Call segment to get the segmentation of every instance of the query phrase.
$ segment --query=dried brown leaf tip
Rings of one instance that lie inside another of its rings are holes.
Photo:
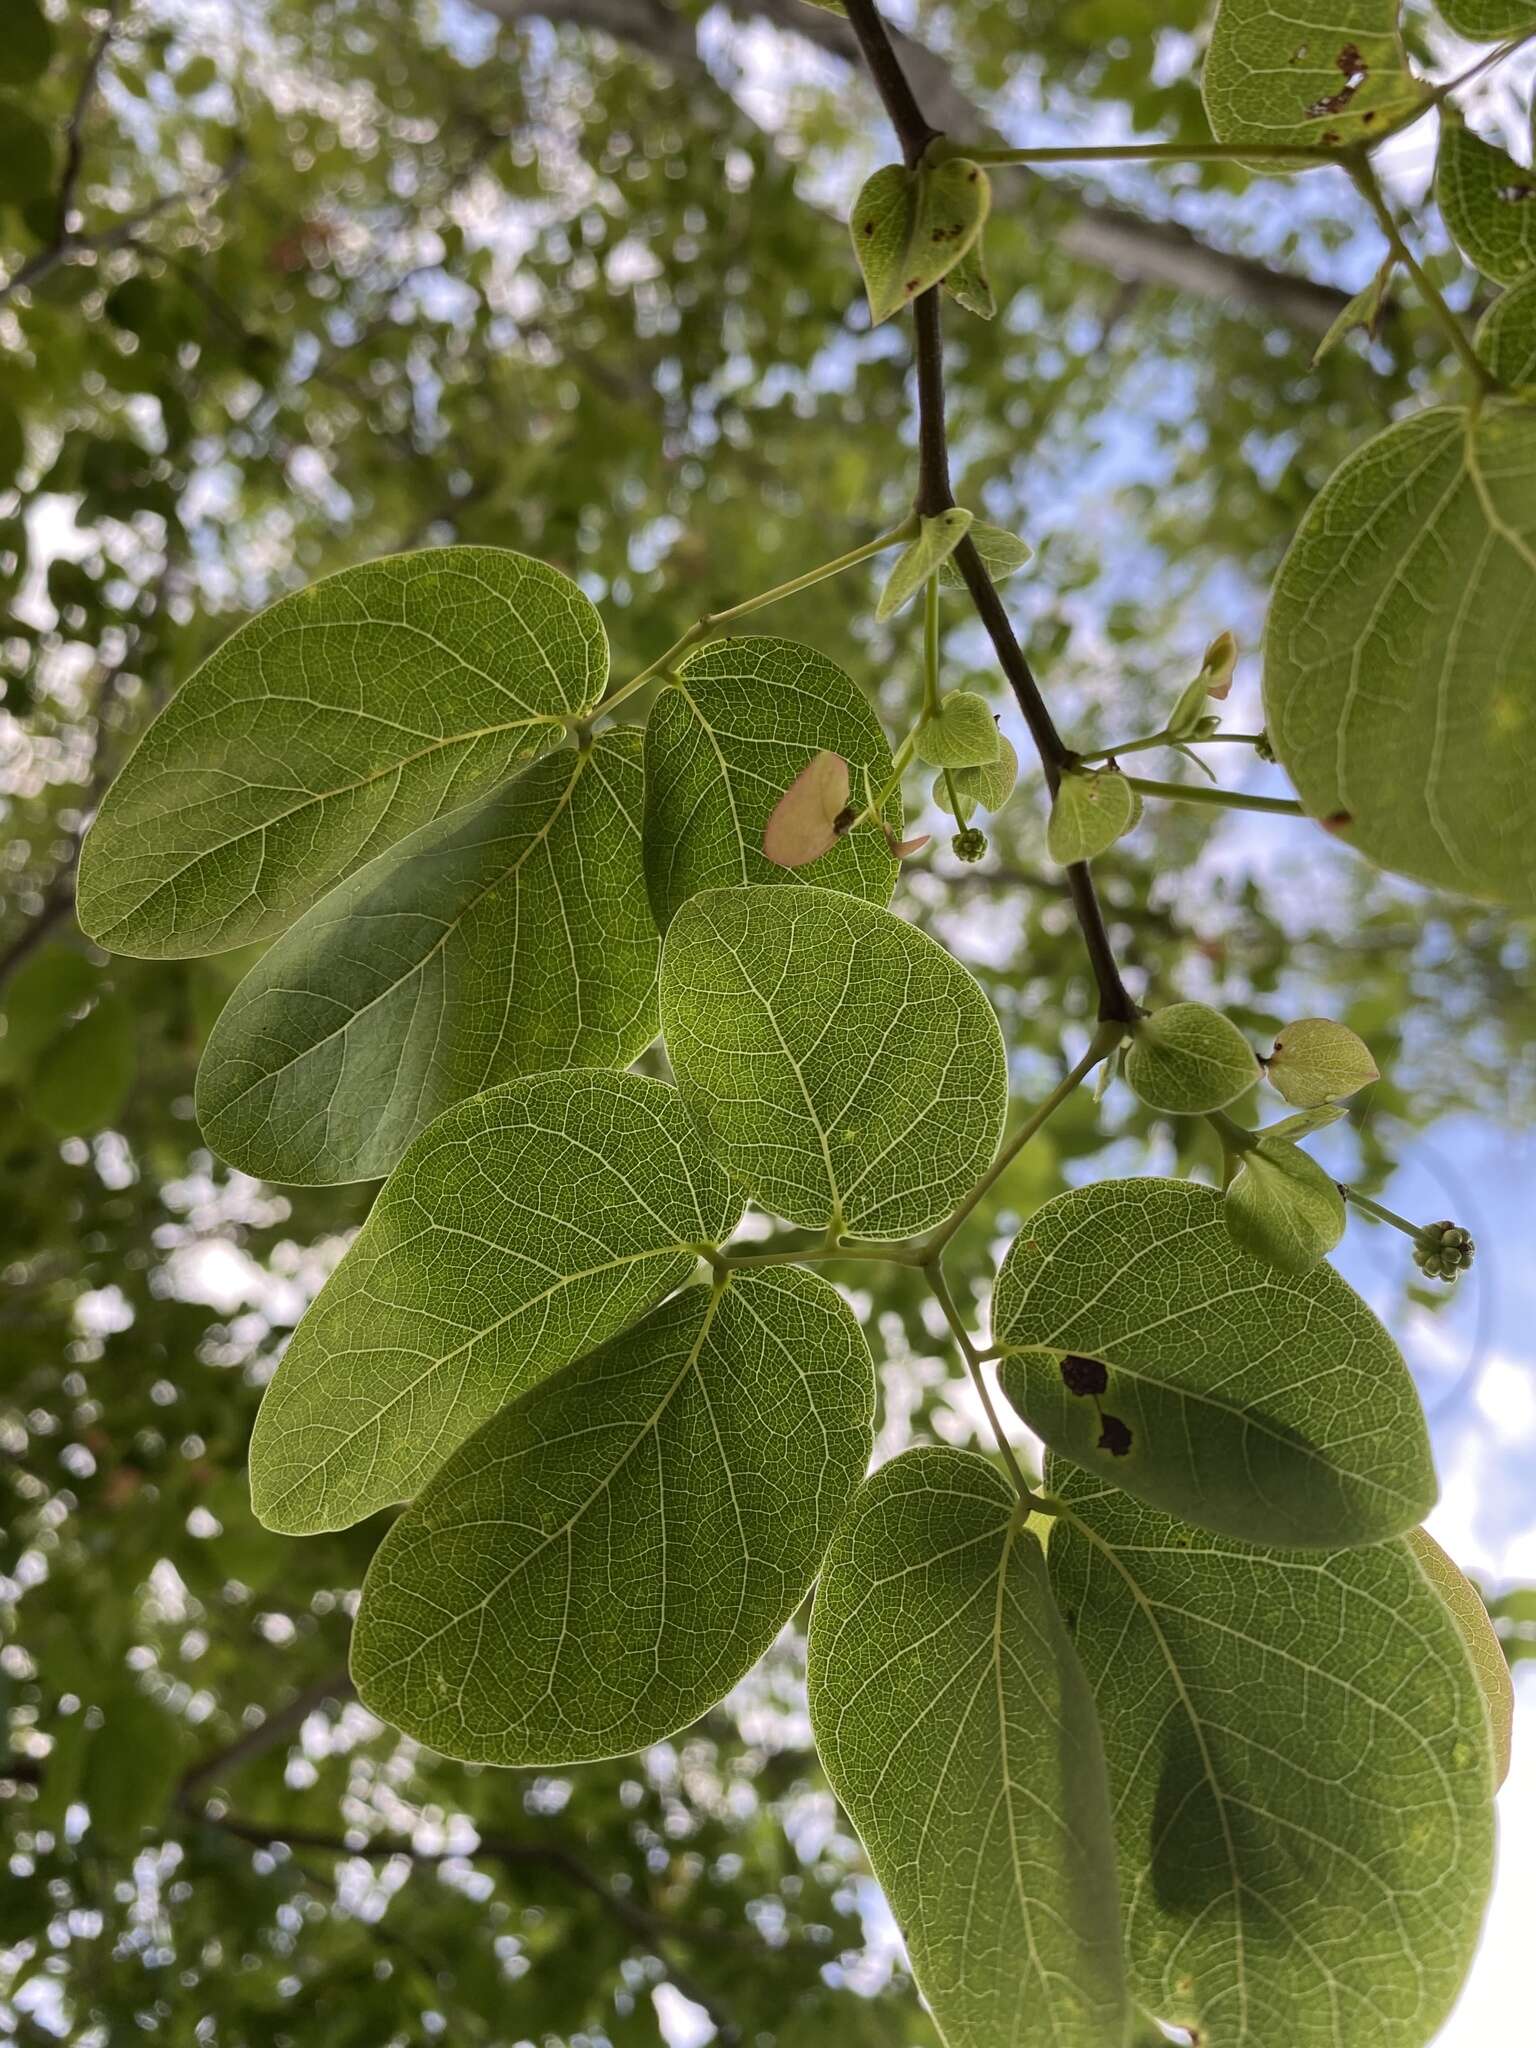
[[[930,843],[931,835],[921,834],[906,840],[899,840],[891,829],[887,826],[885,833],[887,844],[892,856],[899,860],[904,859],[919,852]]]
[[[849,768],[845,759],[832,751],[822,751],[808,763],[775,805],[763,833],[764,857],[778,866],[791,869],[809,865],[831,849],[839,836],[838,825],[849,799]]]

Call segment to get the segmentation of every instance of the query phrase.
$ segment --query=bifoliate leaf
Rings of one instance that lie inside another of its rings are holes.
[[[1286,1101],[1300,1108],[1312,1108],[1345,1099],[1379,1079],[1379,1071],[1364,1041],[1347,1026],[1324,1018],[1303,1018],[1285,1026],[1275,1040],[1264,1070],[1267,1079]]]
[[[702,1153],[691,1120],[675,1089],[635,1076],[580,1070],[527,1077],[469,1099],[446,1113],[415,1142],[382,1190],[356,1242],[301,1321],[263,1399],[249,1451],[253,1506],[266,1527],[297,1534],[342,1527],[413,1495],[474,1428],[516,1396],[631,1323],[696,1269],[697,1247],[717,1244],[733,1231],[743,1207],[720,1168]]]
[[[937,515],[921,518],[918,536],[903,549],[892,568],[876,606],[876,620],[884,621],[901,609],[949,556],[973,525],[973,514],[961,507],[952,507]]]
[[[1345,1203],[1334,1180],[1318,1163],[1292,1143],[1269,1132],[1241,1154],[1237,1170],[1225,1193],[1224,1206],[1226,1226],[1234,1242],[1255,1258],[1290,1276],[1310,1273],[1342,1239],[1346,1224]]]
[[[937,1224],[970,1189],[995,1154],[1008,1102],[1005,1064],[998,1022],[976,981],[943,948],[890,912],[831,891],[751,888],[712,891],[692,899],[673,922],[664,947],[661,993],[663,1033],[679,1087],[713,1153],[765,1208],[797,1224],[839,1227],[859,1238],[897,1238]]]
[[[1349,299],[1331,324],[1314,352],[1312,360],[1314,368],[1352,331],[1363,328],[1370,340],[1375,341],[1379,330],[1387,290],[1398,260],[1395,252],[1389,252],[1367,285]]]
[[[1221,0],[1204,64],[1202,92],[1214,136],[1221,142],[1334,149],[1374,142],[1416,116],[1427,104],[1430,89],[1410,72],[1398,23],[1400,0]]]
[[[967,535],[994,583],[1004,580],[1032,560],[1034,550],[1026,541],[1002,527],[985,522],[975,522]],[[958,591],[967,590],[963,575],[951,555],[940,565],[939,577],[942,588]]]
[[[994,762],[949,771],[966,818],[976,806],[994,814],[1004,806],[1013,792],[1018,772],[1018,759],[1016,751],[1007,737],[998,732],[998,757]],[[953,813],[945,777],[940,774],[933,786],[933,798],[940,808]]]
[[[994,1336],[1005,1351],[1000,1380],[1012,1406],[1052,1449],[1157,1507],[1212,1529],[1253,1541],[1326,1548],[1400,1534],[1422,1519],[1436,1496],[1426,1425],[1411,1379],[1389,1335],[1366,1306],[1330,1267],[1293,1279],[1248,1256],[1230,1241],[1217,1192],[1186,1181],[1135,1179],[1077,1188],[1044,1204],[1021,1229],[999,1272],[993,1303]]]
[[[1187,1002],[1171,1005],[1136,1021],[1124,1064],[1125,1078],[1137,1095],[1152,1108],[1174,1114],[1200,1114],[1222,1108],[1240,1096],[1259,1076],[1258,1061],[1240,1030],[1223,1014],[1203,1004]]]
[[[590,711],[601,695],[609,665],[606,637],[595,607],[567,577],[518,553],[490,547],[451,547],[389,557],[331,575],[283,599],[237,629],[182,687],[147,732],[110,791],[86,840],[80,868],[80,920],[87,933],[110,950],[147,957],[182,957],[223,950],[280,932],[326,890],[410,831],[482,794],[556,742],[567,719]]]
[[[1100,1740],[1087,1683],[1048,1588],[1043,1553],[1004,1480],[976,1453],[947,1447],[910,1450],[880,1469],[862,1490],[831,1546],[816,1594],[807,1653],[812,1728],[828,1777],[857,1828],[903,1934],[917,1982],[949,2048],[994,2048],[1003,2041],[1087,2048],[1124,2040],[1127,2019],[1111,1820]]]
[[[256,965],[219,1016],[198,1069],[197,1108],[204,1135],[219,1155],[248,1172],[278,1182],[317,1183],[369,1178],[389,1172],[416,1134],[453,1103],[521,1073],[580,1066],[627,1066],[655,1035],[659,942],[645,897],[639,842],[643,791],[638,732],[603,734],[588,750],[560,749],[477,805],[423,828],[322,898]]]
[[[997,761],[1000,737],[992,709],[985,699],[975,692],[956,691],[943,698],[936,714],[920,731],[915,746],[919,758],[931,765],[953,769],[983,767]]]
[[[1470,40],[1494,41],[1536,27],[1536,0],[1439,0],[1438,10],[1445,21],[1456,33]]]
[[[1142,813],[1141,797],[1121,772],[1113,768],[1067,772],[1062,775],[1052,804],[1047,833],[1047,851],[1053,860],[1064,866],[1097,858],[1136,825]]]
[[[910,172],[897,165],[881,168],[864,184],[855,202],[849,228],[867,292],[872,323],[879,324],[938,282],[965,256],[979,236],[990,206],[990,182],[978,165],[959,158]]]
[[[1177,1523],[1101,1480],[1052,1458],[1046,1482],[1068,1506],[1047,1549],[1049,1575],[1095,1694],[1103,1731],[1117,1832],[1132,1994],[1140,2005],[1220,2048],[1424,2048],[1450,2009],[1474,1950],[1491,1878],[1493,1831],[1489,1745],[1482,1697],[1455,1625],[1403,1539],[1328,1553],[1257,1549]]]
[[[997,304],[986,262],[983,237],[979,235],[970,248],[945,275],[942,281],[944,290],[964,309],[983,319],[990,320],[996,316]]]
[[[1513,284],[1536,269],[1536,172],[1517,164],[1503,148],[1474,134],[1451,107],[1443,110],[1436,174],[1436,197],[1447,227],[1468,259],[1485,275],[1501,284]]]
[[[1308,811],[1381,866],[1463,893],[1524,905],[1536,903],[1536,834],[1530,830],[1530,789],[1536,770],[1536,410],[1494,401],[1477,413],[1437,407],[1387,429],[1344,463],[1311,506],[1279,571],[1267,624],[1264,699],[1268,738]]]
[[[1484,1697],[1493,1752],[1495,1789],[1502,1785],[1510,1767],[1515,1703],[1511,1670],[1482,1596],[1445,1551],[1424,1529],[1415,1529],[1406,1539],[1425,1575],[1448,1608],[1460,1632]]]
[[[816,865],[814,877],[777,864],[764,852],[764,830],[786,790],[820,752],[832,752],[848,763],[852,788],[860,804],[866,775],[876,793],[890,781],[893,761],[883,731],[863,695],[843,670],[811,648],[785,640],[753,636],[704,648],[656,698],[646,729],[644,848],[647,884],[657,924],[664,930],[682,903],[700,890],[747,882],[798,885],[807,880],[884,904],[894,889],[897,868],[880,829],[867,825],[841,839]],[[893,793],[882,815],[898,833],[902,820],[900,796]]]
[[[687,1288],[631,1329],[523,1396],[473,1435],[387,1535],[369,1568],[353,1640],[351,1668],[366,1706],[451,1757],[504,1765],[554,1766],[628,1753],[673,1734],[718,1702],[762,1654],[803,1599],[872,1453],[874,1369],[857,1322],[830,1283],[797,1267],[734,1275],[724,1289]]]
[[[1476,352],[1495,378],[1512,392],[1536,384],[1536,274],[1501,294],[1480,322],[1475,335]]]

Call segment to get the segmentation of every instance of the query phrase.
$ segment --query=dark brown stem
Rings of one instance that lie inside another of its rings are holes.
[[[955,549],[954,560],[1019,706],[1042,764],[1048,791],[1054,796],[1068,753],[1013,629],[1007,611],[973,542],[968,537]],[[955,504],[949,474],[943,371],[940,287],[934,287],[914,300],[919,431],[919,474],[914,508],[929,517]],[[909,167],[916,166],[936,134],[919,107],[874,0],[847,0],[847,15]],[[1088,865],[1082,862],[1066,869],[1066,880],[1098,990],[1100,1020],[1131,1024],[1139,1013],[1122,980]]]

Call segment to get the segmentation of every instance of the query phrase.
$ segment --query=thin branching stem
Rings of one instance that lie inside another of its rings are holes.
[[[1143,796],[1213,808],[1231,809],[1302,818],[1308,815],[1301,804],[1294,799],[1269,797],[1212,785],[1183,784],[1129,775],[1125,780]]]

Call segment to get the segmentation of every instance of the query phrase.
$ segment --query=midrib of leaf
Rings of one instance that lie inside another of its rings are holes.
[[[1234,1976],[1239,2008],[1239,2041],[1246,2040],[1248,2029],[1248,1989],[1245,1960],[1246,1946],[1241,1902],[1246,1889],[1239,1874],[1235,1844],[1227,1812],[1226,1801],[1205,1736],[1203,1723],[1187,1690],[1179,1666],[1159,1620],[1157,1611],[1119,1555],[1086,1521],[1062,1503],[1061,1513],[1115,1569],[1152,1631],[1178,1699],[1188,1721],[1201,1761],[1201,1766],[1217,1810],[1228,1867],[1234,1909],[1235,1955]],[[1150,1854],[1136,1880],[1135,1895],[1151,1869]],[[1127,1933],[1136,1902],[1134,1895],[1127,1912]],[[1331,1975],[1323,1973],[1331,1987]]]
[[[486,897],[505,887],[546,839],[570,803],[592,755],[576,751],[574,769],[549,815],[514,861],[487,882],[445,924],[440,936],[424,954],[365,1004],[349,1013],[344,1022],[272,1069],[263,1073],[219,1107],[222,1117],[296,1065],[311,1058],[338,1038],[345,1039],[358,1023],[410,981],[422,977],[430,964],[449,943],[463,922]],[[485,1064],[485,1072],[493,1071],[501,1039]],[[418,1096],[426,1084],[426,1072],[418,1082]],[[508,953],[515,959],[517,949],[515,936]],[[581,991],[579,977],[575,981],[578,1005]],[[557,898],[562,894],[557,876],[554,887]],[[600,775],[603,785],[612,794],[611,785]],[[504,1036],[506,1011],[501,1029]]]
[[[673,687],[678,691],[698,725],[714,756],[729,809],[734,838],[737,848],[742,883],[747,885],[750,881],[746,857],[746,844],[736,803],[734,787],[730,772],[713,727],[704,715],[697,702],[679,676],[673,679]]]
[[[725,1289],[714,1287],[700,1327],[679,1370],[656,1405],[603,1478],[559,1527],[547,1533],[496,1582],[472,1607],[452,1612],[442,1627],[414,1641],[406,1658],[381,1667],[376,1677],[386,1676],[419,1657],[430,1645],[462,1623],[468,1613],[481,1615],[513,1582],[550,1548],[568,1538],[589,1510],[609,1490],[641,1445],[653,1436],[676,1395],[697,1364]],[[660,1580],[663,1600],[657,1631],[659,1639],[665,1620],[665,1573]],[[466,1660],[466,1677],[477,1660]],[[661,1524],[665,1543],[665,1511],[663,1506]],[[473,1523],[461,1522],[458,1527],[474,1527]],[[715,1426],[711,1407],[711,1426]]]

